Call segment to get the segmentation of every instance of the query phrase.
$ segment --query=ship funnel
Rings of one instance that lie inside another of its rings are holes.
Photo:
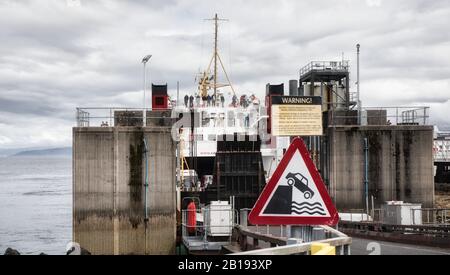
[[[298,96],[299,94],[298,81],[296,80],[290,80],[289,83],[289,95],[292,96]]]

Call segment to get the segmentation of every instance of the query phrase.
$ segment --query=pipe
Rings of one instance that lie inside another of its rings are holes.
[[[145,168],[145,185],[144,183],[145,191],[145,221],[147,224],[148,220],[148,201],[147,197],[149,184],[148,183],[148,148],[146,139],[144,138],[143,140],[144,144],[144,148]]]
[[[364,181],[365,191],[366,207],[367,215],[369,215],[369,197],[368,182],[369,184],[368,177],[368,171],[369,161],[368,157],[369,149],[368,138],[364,138],[364,167],[365,165],[364,172]]]
[[[357,44],[357,84],[357,96],[358,114],[358,125],[361,125],[361,120],[362,104],[360,98],[360,44]]]
[[[375,218],[375,214],[374,201],[374,197],[372,194],[371,199],[371,205],[372,209],[371,212],[373,220]]]
[[[146,140],[144,136],[143,140],[144,144],[144,148],[145,168],[145,178],[144,189],[145,187],[144,195],[145,199],[144,206],[144,211],[145,215],[144,217],[145,237],[145,252],[143,253],[147,254],[147,231],[149,218],[148,215],[148,186],[149,188],[148,179],[148,150],[149,152]]]

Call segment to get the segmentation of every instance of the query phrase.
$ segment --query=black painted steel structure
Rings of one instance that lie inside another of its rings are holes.
[[[227,141],[227,137],[223,135],[223,141],[218,141],[218,145],[215,162],[214,173],[214,184],[207,189],[206,194],[206,203],[216,200],[229,200],[230,196],[235,196],[235,209],[252,208],[265,185],[265,179],[261,151],[260,153],[261,141],[257,137],[245,135],[239,137],[236,133],[231,141]]]

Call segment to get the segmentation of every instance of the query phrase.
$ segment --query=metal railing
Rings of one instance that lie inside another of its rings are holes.
[[[413,225],[433,225],[438,226],[443,225],[445,226],[450,225],[450,209],[448,208],[426,208],[422,209],[411,209],[411,213],[412,217]],[[414,217],[421,217],[421,221],[416,221]]]
[[[428,125],[430,115],[429,113],[430,107],[364,107],[359,115],[356,110],[354,112],[342,110],[341,111],[337,110],[331,113],[329,119],[329,125],[339,126],[342,125],[358,125],[359,119],[361,125],[374,125],[378,126],[387,125]]]
[[[326,231],[329,236],[334,235],[333,237],[327,239],[311,242],[294,244],[255,250],[230,254],[231,255],[295,255],[311,255],[311,248],[314,243],[325,243],[335,247],[337,254],[342,255],[351,255],[351,247],[352,239],[343,233],[328,226],[319,226]],[[245,236],[255,237],[256,236],[247,230],[240,228],[241,234]]]
[[[289,238],[289,231],[293,230],[288,226],[254,225],[256,226],[248,225],[248,215],[251,209],[240,209],[240,214],[239,225],[235,227],[235,234],[239,242],[240,248],[243,252],[236,253],[232,255],[279,255],[302,254],[310,254],[311,247],[312,243],[327,243],[332,246],[336,246],[336,252],[342,255],[346,255],[350,254],[350,250],[351,238],[339,231],[328,226],[316,226],[318,227],[306,226],[310,230],[301,230],[304,234],[301,236],[302,240]],[[250,248],[258,248],[261,242],[268,244],[272,248],[260,249],[245,251]],[[303,243],[291,245],[292,240]],[[249,237],[252,241],[252,246],[248,245]],[[322,235],[317,231],[322,231]]]
[[[450,140],[434,140],[433,153],[435,162],[450,162]]]
[[[142,126],[144,121],[143,118],[143,108],[139,108],[101,107],[78,107],[76,110],[76,123],[77,127],[103,127],[126,126]],[[165,116],[152,114],[153,109],[146,108],[146,119],[147,125],[170,127],[169,125],[173,122],[170,114]]]
[[[349,61],[312,61],[300,69],[300,78],[311,71],[342,71],[344,72],[349,70]]]
[[[356,237],[372,239],[373,238],[381,240],[404,243],[408,243],[416,245],[434,246],[443,248],[450,247],[450,226],[440,225],[401,225],[384,223],[350,222],[340,222],[340,228],[341,230],[351,235]]]
[[[437,226],[446,225],[444,226],[450,225],[450,208],[424,208],[420,209],[410,209],[410,214],[409,221],[411,221],[411,225],[432,225]],[[386,211],[383,209],[376,208],[378,209],[370,209],[370,215],[367,215],[365,209],[355,209],[347,211],[343,211],[350,217],[349,222],[356,222],[379,223],[385,223]]]
[[[76,109],[76,113],[77,127],[89,127],[90,118],[89,117],[89,112],[86,111],[82,109],[78,108]]]
[[[182,239],[185,246],[190,250],[220,250],[222,246],[231,243],[232,231],[236,224],[239,216],[236,210],[228,209],[218,209],[200,208],[202,209],[190,210],[188,209],[182,210],[182,220],[181,225]],[[229,219],[228,224],[222,225],[214,225],[210,217],[215,214],[219,214],[221,219],[228,217]],[[189,213],[196,215],[196,224],[194,225],[188,223]]]

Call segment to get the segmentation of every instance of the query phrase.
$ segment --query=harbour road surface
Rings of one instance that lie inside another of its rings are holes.
[[[450,255],[450,249],[405,244],[391,242],[379,241],[357,238],[352,237],[351,254],[354,255]],[[251,231],[258,232],[265,234],[269,233],[274,236],[280,236],[280,227],[272,226],[269,228],[262,226],[258,228],[254,226],[250,226],[248,227]],[[261,242],[260,245],[261,248],[268,248],[269,246],[267,243]],[[286,231],[284,228],[282,236],[286,236]]]
[[[397,243],[389,242],[378,241],[356,238],[352,238],[351,253],[353,255],[450,255],[450,249],[446,249],[413,245]]]

